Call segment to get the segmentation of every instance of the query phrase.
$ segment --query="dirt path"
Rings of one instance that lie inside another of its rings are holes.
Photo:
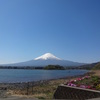
[[[93,70],[93,71],[95,74],[94,75],[100,76],[100,70]]]

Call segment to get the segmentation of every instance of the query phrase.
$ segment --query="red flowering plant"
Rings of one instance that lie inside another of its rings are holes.
[[[100,90],[100,77],[96,76],[85,76],[81,78],[77,78],[76,80],[71,80],[71,81],[66,83],[66,85],[74,87],[78,87],[88,89]]]

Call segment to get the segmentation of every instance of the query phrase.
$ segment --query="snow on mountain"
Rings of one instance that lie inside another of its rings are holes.
[[[61,59],[57,57],[50,53],[47,53],[43,55],[34,59],[35,60],[50,60],[48,59],[57,60],[61,60]]]

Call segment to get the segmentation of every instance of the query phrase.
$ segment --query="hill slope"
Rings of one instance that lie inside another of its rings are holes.
[[[93,70],[100,70],[100,62],[98,62],[93,68]]]

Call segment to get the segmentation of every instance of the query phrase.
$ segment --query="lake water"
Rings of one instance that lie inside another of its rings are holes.
[[[89,71],[85,70],[23,70],[19,69],[21,70],[17,69],[0,69],[0,83],[8,83],[21,82],[36,81],[42,80],[53,79],[61,78],[69,76],[72,76],[81,75]]]

